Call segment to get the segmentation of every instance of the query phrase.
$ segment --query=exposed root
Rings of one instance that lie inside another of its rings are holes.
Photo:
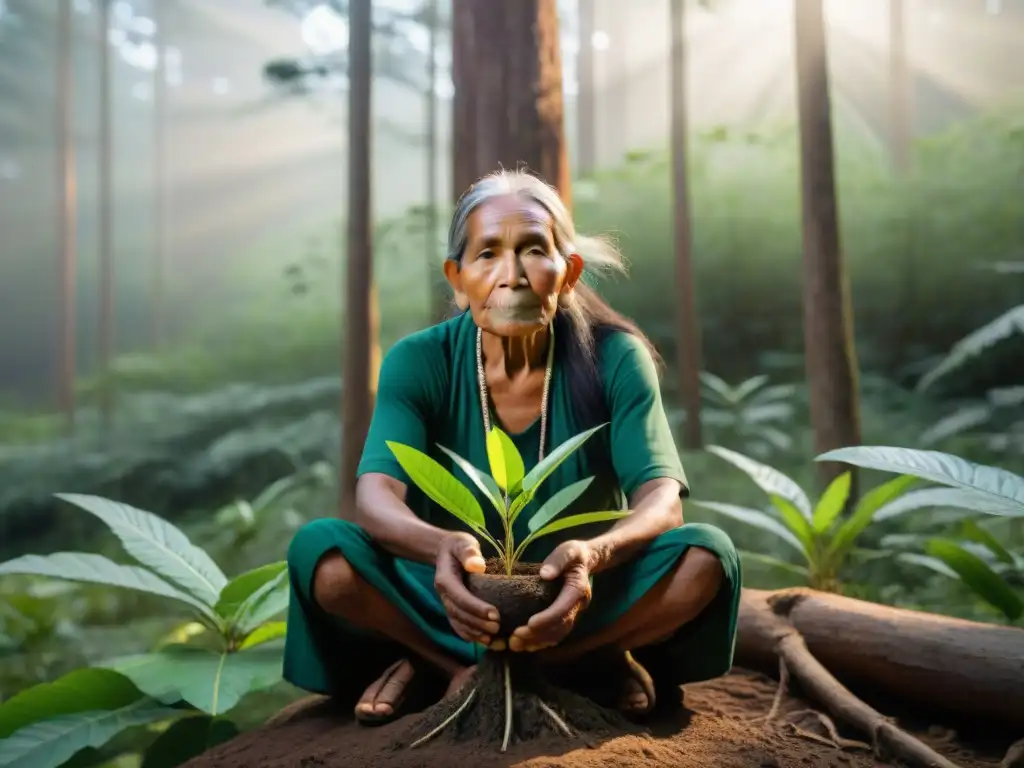
[[[873,752],[875,747],[862,741],[844,738],[840,735],[834,722],[827,715],[812,709],[805,709],[789,714],[786,719],[787,723],[794,728],[799,728],[793,721],[806,716],[813,717],[824,727],[830,738],[830,745],[838,749],[858,749]]]
[[[447,726],[456,721],[473,700],[477,692],[477,688],[474,687],[469,693],[464,700],[449,716],[433,729],[426,734],[409,745],[412,749],[426,742],[440,734]]]
[[[1010,746],[1000,765],[1000,768],[1024,768],[1024,737]]]
[[[780,656],[779,661],[779,683],[769,711],[766,715],[753,718],[750,722],[762,722],[766,725],[770,723],[778,713],[785,695],[788,690],[789,680],[789,671],[784,658]]]
[[[493,744],[503,752],[509,750],[513,744],[546,737],[581,739],[588,744],[591,736],[617,736],[644,731],[619,712],[603,707],[583,696],[553,685],[544,678],[531,655],[487,652],[477,666],[471,683],[427,710],[412,722],[411,727],[392,744],[397,749],[414,747],[441,736],[453,742],[478,741]]]
[[[507,751],[512,729],[513,705],[510,666],[507,656],[504,660],[504,680],[505,702],[505,725],[501,750],[502,754]]]
[[[573,738],[573,732],[561,717],[545,703],[542,700],[538,700],[538,705],[542,710],[550,718],[566,737]]]

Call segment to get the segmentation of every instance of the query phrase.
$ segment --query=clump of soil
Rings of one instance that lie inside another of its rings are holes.
[[[539,575],[541,563],[515,563],[511,577],[507,574],[504,561],[499,558],[492,558],[486,561],[486,570],[484,574],[467,574],[466,584],[472,594],[496,608],[500,617],[499,637],[507,637],[518,627],[526,625],[530,617],[550,606],[562,588],[562,579],[544,580]]]
[[[530,654],[486,653],[471,680],[459,691],[426,711],[412,726],[395,741],[395,748],[418,747],[417,743],[443,725],[443,730],[428,738],[449,742],[470,741],[482,745],[490,744],[496,753],[503,741],[506,724],[506,699],[505,664],[508,663],[512,694],[512,725],[510,745],[550,737],[558,737],[582,745],[593,745],[595,737],[618,735],[640,731],[619,712],[603,707],[583,696],[551,684],[541,673]]]

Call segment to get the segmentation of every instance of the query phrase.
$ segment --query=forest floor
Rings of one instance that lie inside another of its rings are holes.
[[[497,768],[599,768],[606,765],[621,768],[813,768],[821,765],[842,768],[879,768],[900,765],[875,756],[869,746],[852,742],[836,743],[827,726],[806,701],[788,694],[770,721],[766,722],[779,684],[767,676],[737,669],[722,678],[685,687],[682,707],[647,724],[648,734],[610,735],[587,746],[581,742],[552,738],[513,745],[502,755],[495,744],[455,743],[444,735],[415,749],[395,749],[392,743],[408,729],[415,715],[409,715],[391,724],[374,728],[363,727],[325,704],[311,706],[273,725],[250,731],[188,763],[186,768],[419,768],[487,765]],[[969,739],[943,728],[902,722],[898,723],[961,768],[997,768],[1011,739]],[[841,737],[853,740],[862,737],[842,730]]]

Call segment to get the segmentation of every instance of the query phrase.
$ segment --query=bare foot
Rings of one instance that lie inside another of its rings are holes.
[[[409,686],[415,675],[415,671],[411,663],[405,658],[389,666],[380,677],[368,687],[354,709],[357,719],[365,721],[373,721],[391,718],[403,703]]]
[[[447,697],[456,694],[471,678],[476,668],[475,664],[463,669],[453,675],[450,682],[445,695]]]

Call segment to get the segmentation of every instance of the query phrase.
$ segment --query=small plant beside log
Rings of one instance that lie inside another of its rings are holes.
[[[485,574],[467,574],[466,585],[473,594],[498,609],[500,620],[499,638],[507,638],[517,627],[525,625],[530,617],[550,606],[562,588],[562,579],[546,580],[539,577],[540,564],[520,561],[530,544],[543,536],[583,525],[615,520],[628,515],[628,511],[598,511],[557,517],[582,495],[595,478],[586,478],[557,491],[527,519],[528,535],[518,542],[513,532],[514,524],[555,469],[603,427],[604,423],[568,439],[527,473],[521,456],[509,436],[495,426],[487,433],[488,475],[444,446],[439,446],[494,506],[503,530],[497,537],[487,529],[484,512],[473,493],[432,457],[409,446],[388,441],[388,446],[408,476],[428,497],[467,526],[482,541],[490,545],[497,554],[488,560]],[[614,713],[545,681],[528,654],[488,651],[471,679],[458,693],[427,711],[414,730],[416,736],[407,746],[417,747],[456,723],[463,735],[485,736],[497,726],[495,714],[503,711],[501,751],[506,752],[514,732],[523,740],[552,730],[572,737],[572,725],[585,731],[618,721]]]

